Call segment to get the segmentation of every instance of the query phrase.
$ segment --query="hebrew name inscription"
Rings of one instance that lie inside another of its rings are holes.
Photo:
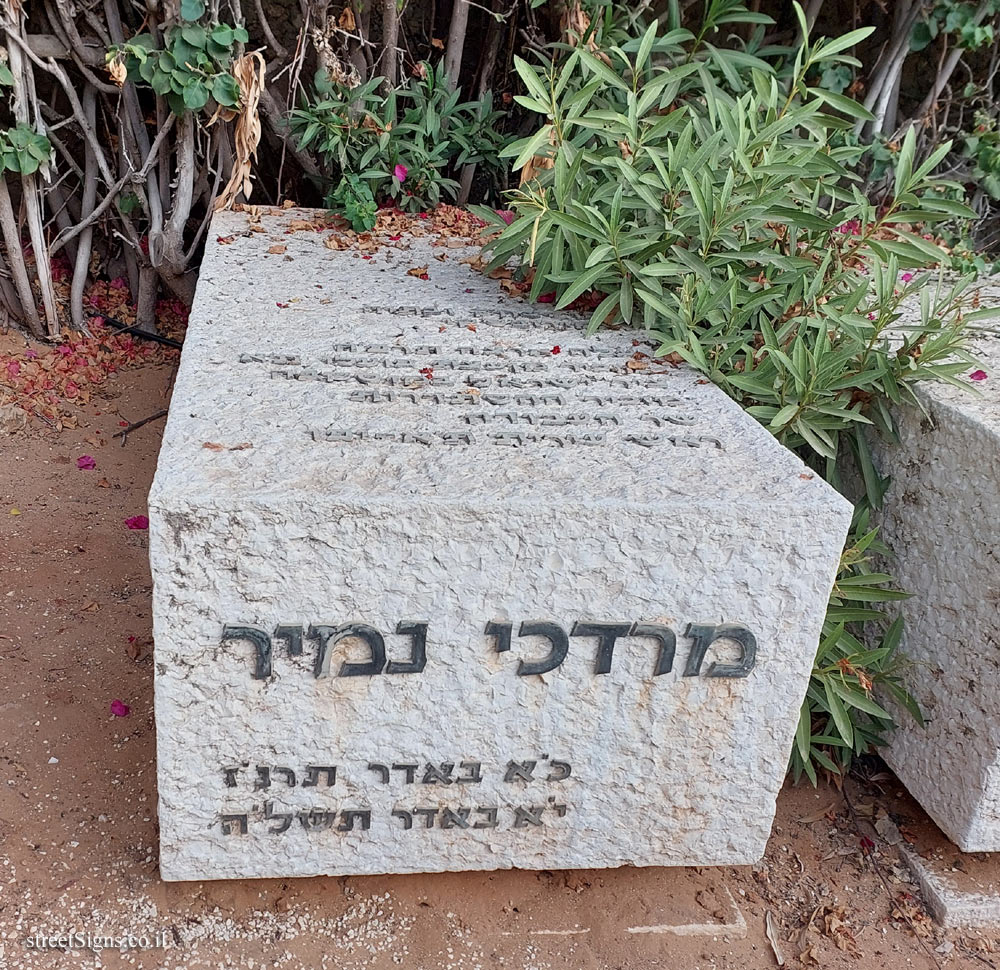
[[[343,641],[360,641],[370,658],[363,662],[342,661],[337,676],[348,677],[421,673],[427,665],[429,621],[399,621],[394,634],[408,639],[408,652],[404,659],[388,659],[384,633],[366,623],[322,624],[278,624],[270,634],[259,627],[235,624],[223,626],[220,644],[243,641],[253,646],[253,679],[265,680],[273,675],[274,638],[285,642],[289,656],[303,656],[305,640],[315,643],[312,672],[315,679],[330,677],[334,648]],[[534,660],[519,659],[515,675],[524,676],[548,673],[561,665],[569,654],[571,637],[597,642],[593,674],[610,674],[617,640],[628,638],[652,641],[656,646],[652,677],[672,672],[678,640],[672,628],[658,623],[576,621],[569,627],[547,620],[521,622],[517,627],[517,638],[540,638],[548,642],[547,654]],[[692,641],[683,670],[684,677],[736,678],[748,676],[756,662],[757,642],[753,633],[743,625],[731,623],[709,624],[687,623],[684,636]],[[484,628],[485,637],[493,640],[495,653],[511,652],[515,623],[508,621],[489,621]],[[739,659],[733,663],[712,662],[703,673],[702,665],[710,646],[728,640],[739,648]]]

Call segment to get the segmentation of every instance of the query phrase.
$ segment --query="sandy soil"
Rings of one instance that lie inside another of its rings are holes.
[[[144,513],[163,421],[153,421],[122,440],[111,437],[121,426],[166,407],[173,367],[163,364],[130,370],[108,381],[79,412],[78,427],[57,431],[35,420],[0,443],[0,968],[89,966],[162,968],[281,967],[545,970],[679,968],[762,968],[778,966],[766,925],[788,966],[887,968],[999,967],[995,938],[941,932],[930,922],[894,847],[883,838],[888,817],[909,840],[928,820],[885,771],[849,781],[845,795],[833,788],[785,787],[766,858],[755,868],[528,872],[165,884],[158,877],[149,569],[145,531],[126,528],[125,519]],[[26,943],[33,936],[71,933],[160,936],[165,945],[149,950],[39,950]],[[128,716],[111,715],[116,699],[129,707]],[[93,456],[96,468],[77,468],[82,455]]]

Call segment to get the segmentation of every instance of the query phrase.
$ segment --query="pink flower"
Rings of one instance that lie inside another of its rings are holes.
[[[29,359],[35,359],[39,356],[37,352],[32,349],[28,349],[25,353],[25,357]]]
[[[86,455],[78,457],[77,461],[77,468],[83,470],[91,470],[96,468],[96,460],[91,456]]]
[[[429,218],[429,214],[425,212],[421,212],[418,214],[420,219],[425,220]]]
[[[977,369],[969,375],[970,380],[977,382],[981,382],[987,380],[988,376],[986,372],[981,369]]]
[[[394,168],[393,174],[400,184],[404,183],[408,173],[408,168],[399,162]]]
[[[12,360],[7,363],[7,369],[8,375],[12,378],[16,378],[20,372],[20,364],[16,361]]]
[[[149,521],[146,515],[141,514],[125,519],[124,522],[127,528],[131,530],[147,530],[149,526]]]
[[[73,353],[72,349],[69,345],[61,344],[56,349],[59,354],[63,356],[68,356]]]
[[[496,213],[508,226],[512,224],[516,216],[515,212],[508,210],[496,210]]]
[[[552,303],[555,301],[556,295],[555,291],[552,292],[541,294],[538,298],[537,302],[542,303]]]
[[[109,282],[109,288],[119,290],[124,290],[128,287],[124,277],[117,277]]]
[[[114,699],[110,705],[110,713],[116,717],[127,717],[130,713],[130,707],[119,699]]]
[[[551,352],[552,355],[557,355],[561,352],[561,348],[558,344],[552,347]]]
[[[901,275],[902,282],[906,283],[910,282],[913,278],[914,274],[910,272],[906,272]]]

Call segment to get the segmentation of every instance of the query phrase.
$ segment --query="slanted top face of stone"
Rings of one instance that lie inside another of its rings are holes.
[[[1000,438],[1000,337],[996,320],[990,320],[976,325],[969,342],[971,351],[979,363],[958,380],[969,383],[975,394],[943,382],[928,382],[918,385],[917,394],[926,402],[932,402],[949,408],[996,438]],[[985,279],[981,286],[977,286],[979,307],[983,308],[1000,305],[1000,278]],[[904,308],[903,323],[919,319],[919,301]],[[985,379],[971,380],[968,373],[984,372]],[[933,286],[933,280],[927,284]]]
[[[707,501],[754,504],[763,492],[779,492],[790,504],[839,501],[719,390],[690,370],[654,360],[655,345],[642,332],[624,331],[585,336],[585,318],[506,296],[499,285],[461,261],[469,252],[434,244],[435,238],[413,239],[364,259],[357,251],[331,251],[316,231],[287,231],[301,212],[264,217],[264,232],[249,232],[245,213],[220,213],[214,222],[184,351],[153,498],[175,492],[211,503],[238,503],[301,490],[349,501],[430,499],[470,504],[504,501],[658,503],[705,492]],[[426,265],[426,280],[409,272]]]

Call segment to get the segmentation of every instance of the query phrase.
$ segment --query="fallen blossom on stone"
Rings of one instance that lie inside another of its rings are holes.
[[[551,354],[556,355],[557,355],[562,352],[561,351],[561,347],[558,345],[556,345],[552,347]]]
[[[124,520],[126,527],[131,530],[147,530],[149,526],[148,516],[140,514],[140,515],[133,516]]]
[[[83,470],[91,470],[96,468],[96,460],[91,456],[86,455],[78,457],[77,461],[77,468]]]
[[[130,713],[130,707],[119,699],[114,699],[110,705],[110,713],[116,717],[127,717]]]
[[[969,375],[970,380],[977,382],[981,382],[987,380],[988,376],[986,372],[981,369],[978,369]]]

